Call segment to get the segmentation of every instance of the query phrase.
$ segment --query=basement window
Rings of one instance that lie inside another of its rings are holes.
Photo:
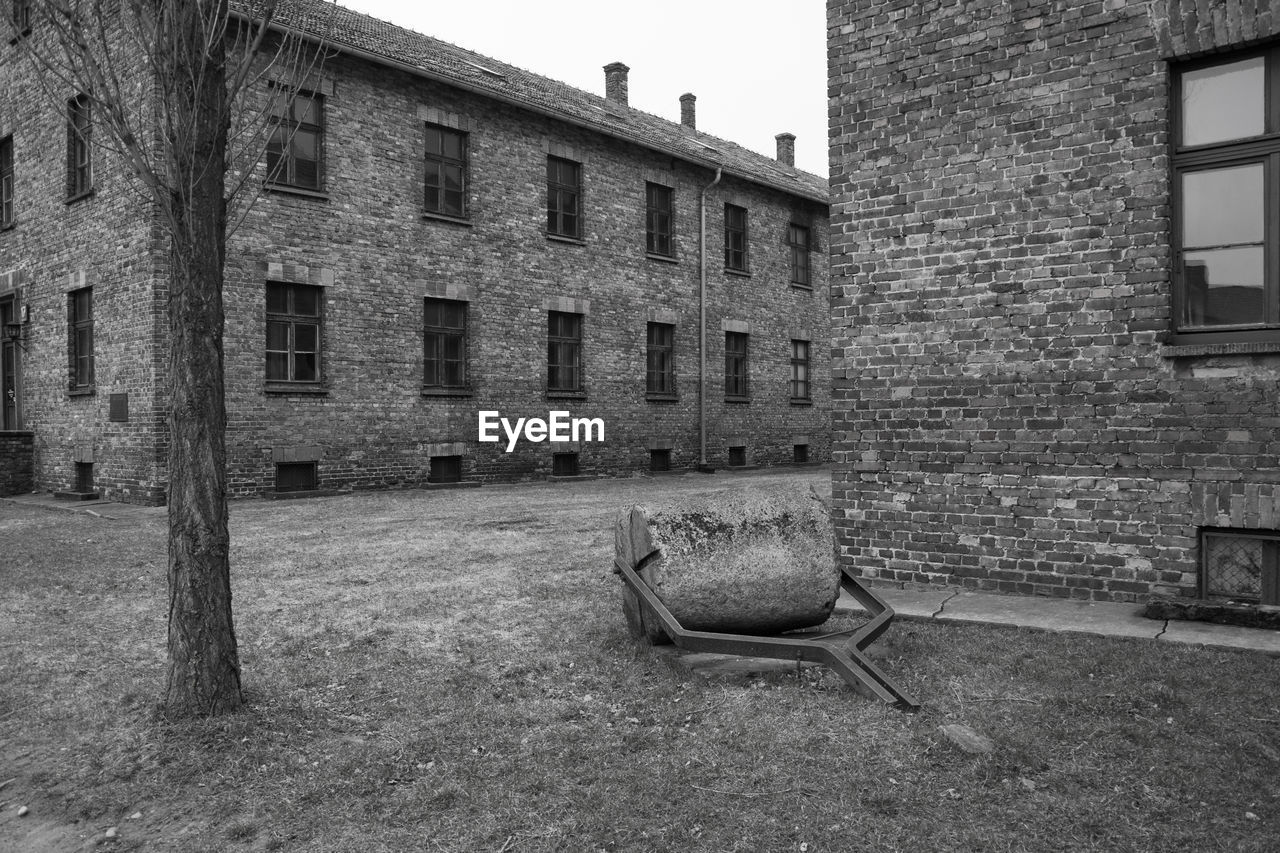
[[[317,489],[317,464],[313,462],[292,462],[290,463],[277,463],[276,467],[275,492],[313,491]]]
[[[462,481],[462,457],[458,455],[432,456],[430,460],[430,467],[428,477],[428,483],[456,483]]]
[[[79,493],[88,493],[93,491],[94,487],[94,464],[90,462],[77,462],[75,465],[75,491]]]
[[[728,448],[728,467],[741,467],[746,465],[746,446],[732,446]]]
[[[671,451],[668,449],[654,449],[650,451],[650,470],[655,472],[668,471],[671,469]]]
[[[809,459],[809,446],[806,444],[795,444],[793,447],[793,464],[798,465],[804,465],[808,463]]]
[[[570,452],[553,454],[553,468],[552,472],[553,476],[577,476],[579,472],[579,462],[577,453]]]
[[[1228,530],[1203,530],[1201,537],[1201,576],[1202,594],[1203,598],[1251,604],[1280,605],[1280,534],[1265,534]]]

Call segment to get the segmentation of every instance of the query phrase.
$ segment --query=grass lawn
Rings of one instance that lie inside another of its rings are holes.
[[[749,489],[764,482],[828,483],[825,473],[791,472],[484,487],[480,490],[372,493],[308,501],[239,501],[232,504],[233,586],[248,707],[226,718],[174,725],[154,714],[163,679],[166,596],[164,516],[129,522],[0,505],[0,851],[618,851],[1085,850],[1280,850],[1280,659],[1131,640],[1090,639],[1001,629],[896,622],[882,641],[885,668],[925,705],[913,716],[862,699],[819,669],[746,682],[704,681],[629,639],[618,603],[620,583],[611,572],[613,514],[622,505],[718,488]],[[997,741],[994,754],[971,757],[941,736],[939,724],[965,723]]]

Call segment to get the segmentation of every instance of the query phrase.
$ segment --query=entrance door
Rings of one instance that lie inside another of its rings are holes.
[[[11,430],[21,429],[21,414],[19,402],[20,386],[19,345],[4,334],[5,324],[17,322],[16,309],[16,300],[11,298],[0,301],[0,429]]]

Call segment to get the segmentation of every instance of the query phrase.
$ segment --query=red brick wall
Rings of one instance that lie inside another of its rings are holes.
[[[828,3],[831,56],[835,498],[840,559],[868,575],[899,581],[1095,599],[1132,600],[1151,592],[1195,592],[1198,526],[1280,527],[1276,441],[1280,352],[1233,347],[1179,348],[1162,344],[1170,315],[1167,61],[1272,36],[1280,22],[1251,4],[1150,3],[1120,2],[833,2]]]

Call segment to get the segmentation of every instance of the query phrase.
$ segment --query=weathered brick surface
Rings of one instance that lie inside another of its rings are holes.
[[[1131,600],[1154,591],[1195,593],[1199,525],[1275,528],[1280,504],[1276,439],[1280,356],[1243,347],[1176,349],[1161,344],[1169,325],[1171,274],[1168,139],[1168,61],[1273,36],[1280,24],[1266,4],[1131,2],[928,2],[833,0],[828,4],[830,49],[835,502],[840,559],[870,577],[1066,597]]]
[[[33,465],[33,434],[25,431],[0,431],[0,496],[20,494],[31,492],[34,488]]]
[[[506,417],[542,417],[554,409],[605,422],[605,442],[578,445],[583,474],[624,474],[648,469],[650,446],[669,446],[674,469],[698,464],[697,389],[698,198],[715,171],[398,71],[341,56],[325,66],[325,198],[265,191],[229,243],[225,292],[229,483],[234,495],[273,490],[275,464],[299,447],[313,448],[321,488],[364,488],[425,483],[432,446],[462,444],[467,479],[515,479],[547,476],[556,446],[522,442],[513,454],[477,441],[477,411],[496,410]],[[18,226],[0,234],[0,271],[25,275],[19,298],[31,307],[31,348],[24,367],[25,425],[36,432],[36,478],[39,488],[67,488],[77,448],[92,447],[96,485],[107,497],[160,501],[165,483],[165,286],[162,236],[134,204],[119,166],[98,150],[97,194],[73,205],[63,204],[65,133],[62,117],[20,81],[12,53],[0,43],[0,136],[14,131],[18,165]],[[707,430],[709,463],[725,466],[729,437],[747,436],[754,464],[791,464],[795,437],[808,437],[811,461],[829,459],[829,368],[825,206],[727,176],[708,195]],[[324,288],[323,395],[278,394],[264,388],[265,290],[268,280],[319,284]],[[470,225],[421,216],[423,115],[432,110],[461,116],[470,128]],[[423,297],[449,292],[469,299],[471,397],[452,398],[422,395]],[[589,306],[584,325],[585,398],[557,399],[545,395],[547,306],[561,296]],[[93,396],[67,394],[67,282],[80,273],[95,286],[98,382]],[[550,241],[544,233],[546,155],[567,145],[583,163],[584,241]],[[674,314],[678,400],[652,403],[644,398],[646,322]],[[675,263],[645,257],[645,180],[675,187]],[[752,400],[748,404],[724,402],[722,320],[750,323]],[[750,276],[727,275],[722,262],[723,208],[727,198],[750,209]],[[812,290],[790,286],[786,226],[793,219],[810,224],[815,237]],[[791,335],[811,335],[813,399],[808,407],[790,403]],[[129,392],[129,423],[108,422],[108,395]]]

